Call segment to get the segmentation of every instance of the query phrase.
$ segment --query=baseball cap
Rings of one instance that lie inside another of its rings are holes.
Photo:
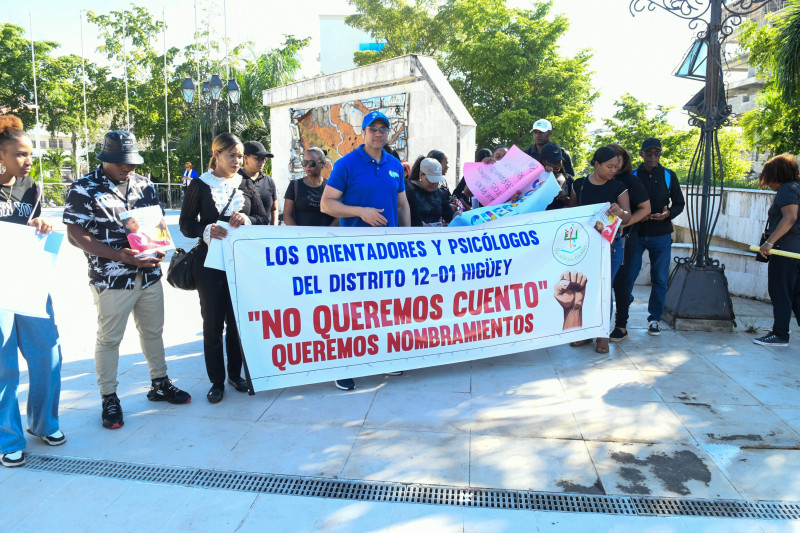
[[[548,120],[544,119],[538,119],[533,125],[531,131],[532,132],[536,130],[544,132],[553,130],[552,124]]]
[[[390,126],[390,122],[386,115],[385,115],[379,111],[373,111],[364,116],[362,123],[362,129],[368,128],[371,124],[377,120],[381,120],[385,122],[387,126]]]
[[[641,149],[642,153],[652,148],[656,148],[661,149],[662,147],[661,143],[659,139],[650,137],[644,140]]]
[[[420,172],[426,175],[426,176],[429,181],[438,183],[445,182],[445,178],[442,174],[442,168],[440,163],[436,159],[430,158],[425,158],[420,164]]]
[[[558,147],[555,143],[549,142],[542,147],[540,154],[543,160],[554,163],[563,160],[563,158],[560,147]]]
[[[244,155],[253,155],[261,157],[266,157],[270,158],[274,157],[272,153],[267,152],[263,144],[257,141],[248,141],[244,143]]]

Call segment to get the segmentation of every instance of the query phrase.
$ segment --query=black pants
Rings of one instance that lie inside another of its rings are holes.
[[[635,229],[626,238],[623,262],[620,266],[613,281],[613,288],[616,306],[615,327],[619,328],[626,329],[629,316],[629,309],[633,299],[629,289],[630,265],[634,254],[636,250],[636,243],[637,237]]]
[[[782,340],[789,340],[789,326],[793,310],[795,318],[800,326],[800,260],[793,259],[770,254],[768,269],[768,291],[772,302],[774,321],[772,330],[775,335]]]
[[[233,379],[240,378],[243,362],[241,346],[225,272],[204,267],[205,253],[198,255],[193,265],[193,275],[197,286],[203,323],[203,334],[205,361],[209,380],[214,384],[224,384],[226,372],[223,350],[223,329],[226,325],[225,346],[227,354],[227,375]]]

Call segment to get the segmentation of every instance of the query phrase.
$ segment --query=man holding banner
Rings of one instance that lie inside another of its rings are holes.
[[[383,151],[388,141],[390,123],[388,117],[379,111],[373,111],[364,116],[362,123],[363,144],[357,149],[338,160],[334,166],[321,200],[321,211],[340,219],[340,225],[346,227],[406,227],[410,226],[410,210],[405,191],[404,170],[399,160]],[[355,386],[352,379],[336,380],[336,387],[351,391]]]

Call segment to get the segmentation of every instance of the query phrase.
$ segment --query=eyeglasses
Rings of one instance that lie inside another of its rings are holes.
[[[303,160],[302,163],[304,168],[307,167],[312,167],[312,168],[316,167],[317,163],[317,161],[311,160]]]
[[[643,153],[647,157],[657,157],[662,155],[662,151],[660,150],[651,150]]]
[[[267,157],[268,156],[262,156],[252,155],[249,157],[252,157],[261,162],[266,161]]]
[[[391,129],[387,127],[369,126],[370,127],[366,128],[373,132],[388,133]]]

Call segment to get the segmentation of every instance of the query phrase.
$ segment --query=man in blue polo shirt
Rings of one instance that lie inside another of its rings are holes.
[[[404,170],[399,160],[383,150],[388,141],[390,120],[378,110],[365,115],[362,124],[363,143],[359,148],[339,159],[334,165],[321,199],[321,211],[339,219],[341,226],[359,227],[410,226],[410,210],[405,191]],[[351,390],[355,388],[354,380],[348,378],[335,381],[335,385],[342,390]]]
[[[365,142],[352,152],[339,159],[334,166],[321,200],[321,210],[329,215],[340,218],[340,225],[351,227],[410,226],[410,211],[405,193],[404,170],[398,159],[382,151],[388,141],[389,129],[389,120],[382,112],[374,111],[365,116],[362,123],[362,132]]]

